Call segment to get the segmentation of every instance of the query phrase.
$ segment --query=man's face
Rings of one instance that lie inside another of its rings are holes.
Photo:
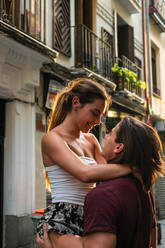
[[[106,134],[105,139],[104,145],[102,151],[102,155],[107,161],[112,159],[116,157],[118,153],[118,148],[120,145],[120,144],[115,142],[116,138],[117,131],[119,127],[119,124],[117,124],[111,131],[110,133]]]

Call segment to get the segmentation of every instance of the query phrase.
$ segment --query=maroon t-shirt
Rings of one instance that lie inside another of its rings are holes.
[[[123,177],[107,181],[101,183],[95,188],[89,192],[85,200],[84,213],[85,220],[84,221],[84,235],[91,233],[100,231],[105,232],[112,233],[116,234],[117,238],[117,248],[148,248],[149,246],[150,234],[153,223],[153,216],[151,203],[149,193],[144,192],[140,183],[137,179],[130,175]]]

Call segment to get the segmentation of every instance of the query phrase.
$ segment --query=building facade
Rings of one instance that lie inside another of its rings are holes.
[[[150,93],[149,93],[151,101],[151,121],[152,125],[156,128],[160,136],[162,142],[163,148],[163,152],[162,156],[165,161],[165,86],[164,82],[165,78],[164,74],[165,52],[165,45],[164,47],[165,41],[165,1],[156,0],[154,1],[149,1],[149,7],[148,5],[149,13],[149,44],[148,49],[149,47],[149,54],[150,60],[149,66],[151,78],[150,79]],[[159,177],[157,181],[155,190],[156,190],[155,194],[157,203],[158,213],[158,219],[165,219],[165,177]]]
[[[46,194],[40,145],[42,136],[46,132],[47,120],[56,93],[66,85],[68,81],[78,77],[90,77],[105,86],[112,98],[112,104],[107,118],[103,120],[103,124],[92,130],[102,144],[107,126],[110,130],[120,119],[127,115],[131,115],[145,121],[149,110],[148,103],[146,99],[149,93],[149,89],[146,78],[147,63],[144,56],[146,52],[145,47],[146,43],[144,35],[145,29],[145,6],[144,1],[138,0],[51,0],[7,1],[0,1],[0,103],[0,135],[1,179],[0,183],[1,191],[1,230],[3,247],[26,247],[33,246],[33,238],[34,228],[32,218],[32,214],[35,210],[46,207]],[[155,46],[163,48],[163,40],[158,42],[154,37],[154,28],[152,41]],[[153,107],[157,105],[152,105],[153,111],[158,112]]]
[[[1,247],[24,247],[32,242],[33,228],[33,223],[28,217],[36,207],[36,199],[35,194],[37,182],[37,164],[41,164],[41,154],[37,152],[38,147],[37,140],[41,139],[36,131],[36,114],[38,110],[43,112],[36,100],[36,90],[40,85],[40,70],[43,63],[52,61],[58,54],[50,45],[46,45],[46,26],[49,26],[46,19],[45,8],[44,1],[0,1],[0,125],[1,129],[0,140],[0,189],[0,203],[0,237]],[[45,194],[44,188],[41,184],[40,189],[43,194]]]
[[[144,82],[144,57],[143,24],[143,20],[142,1],[131,1],[98,1],[94,0],[88,1],[82,0],[80,1],[70,1],[70,5],[65,5],[66,1],[55,1],[54,9],[54,13],[57,13],[54,24],[54,31],[61,30],[59,37],[54,37],[55,48],[60,54],[55,64],[47,64],[43,69],[43,75],[47,74],[46,79],[49,77],[48,83],[55,84],[61,82],[65,82],[76,77],[88,77],[93,78],[98,81],[106,87],[108,92],[112,95],[113,104],[109,113],[109,117],[112,124],[112,118],[119,120],[121,116],[130,114],[136,116],[140,119],[146,118],[146,92]],[[70,27],[67,32],[61,29],[61,23],[58,19],[62,18],[67,22]],[[107,120],[107,125],[110,125],[110,121]],[[67,16],[65,11],[67,7]],[[62,40],[65,41],[63,45]]]

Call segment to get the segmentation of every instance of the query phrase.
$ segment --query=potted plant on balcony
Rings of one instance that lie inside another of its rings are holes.
[[[143,81],[139,80],[138,79],[137,84],[141,89],[145,89],[146,87],[146,83]]]
[[[137,74],[130,70],[124,67],[121,67],[116,64],[114,64],[114,65],[111,69],[113,73],[114,79],[117,83],[118,85],[118,89],[121,90],[126,89],[131,91],[132,92],[136,92],[137,90],[137,88],[145,89],[145,82],[137,79]]]

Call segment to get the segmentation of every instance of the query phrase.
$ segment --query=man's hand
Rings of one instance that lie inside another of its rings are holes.
[[[38,233],[37,232],[36,238],[36,242],[38,246],[38,248],[53,248],[53,247],[49,238],[47,231],[47,227],[46,223],[44,223],[43,228],[43,234],[44,232],[43,237],[43,239],[40,238]]]

